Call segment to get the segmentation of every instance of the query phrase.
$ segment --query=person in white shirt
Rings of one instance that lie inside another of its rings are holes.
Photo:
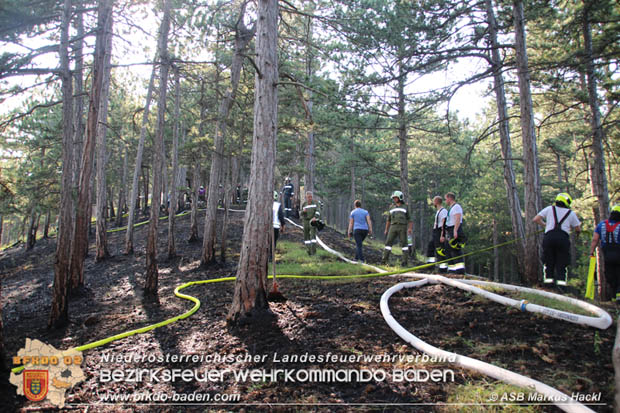
[[[562,287],[567,285],[568,277],[568,273],[567,268],[570,262],[570,242],[569,233],[573,228],[578,236],[581,230],[581,223],[576,215],[570,208],[573,199],[566,193],[561,193],[556,196],[555,205],[547,206],[534,217],[533,221],[539,225],[545,227],[545,234],[543,240],[543,282],[546,284],[553,284]]]
[[[434,222],[432,230],[432,235],[427,247],[427,263],[432,263],[446,259],[445,250],[440,240],[448,213],[447,209],[443,207],[443,198],[440,196],[435,196],[432,201],[436,211]],[[447,272],[448,265],[442,262],[439,266],[439,270],[443,273]]]
[[[463,210],[460,204],[456,203],[455,194],[449,191],[445,196],[446,204],[449,207],[446,219],[446,223],[440,241],[447,244],[446,252],[447,258],[452,258],[461,256],[465,245],[466,237],[463,230]],[[465,274],[465,269],[464,258],[460,257],[450,261],[448,265],[448,272],[455,274]]]

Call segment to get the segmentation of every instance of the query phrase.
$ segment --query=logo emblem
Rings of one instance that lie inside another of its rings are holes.
[[[24,394],[30,401],[40,401],[44,399],[48,392],[48,370],[25,370],[23,373],[23,384]]]

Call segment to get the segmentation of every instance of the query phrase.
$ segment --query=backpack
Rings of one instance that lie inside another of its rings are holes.
[[[605,259],[605,261],[609,261],[620,262],[620,239],[614,236],[614,232],[620,223],[619,221],[612,225],[609,222],[609,220],[605,220],[606,238],[603,244],[602,248]]]

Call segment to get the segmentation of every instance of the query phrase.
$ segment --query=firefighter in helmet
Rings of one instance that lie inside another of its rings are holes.
[[[382,258],[382,262],[384,265],[388,263],[394,241],[398,238],[402,252],[401,259],[401,266],[406,267],[408,262],[408,254],[409,250],[408,243],[407,234],[412,234],[413,226],[407,207],[403,199],[403,193],[400,191],[394,191],[391,197],[393,202],[389,209],[387,219],[385,230],[385,234],[387,237]]]
[[[321,216],[319,204],[313,200],[313,193],[310,191],[306,191],[306,200],[302,205],[302,209],[301,216],[303,224],[304,238],[304,243],[306,247],[308,255],[316,255],[316,246],[317,242],[316,237],[317,224]]]
[[[569,234],[573,229],[578,236],[581,231],[581,223],[575,212],[570,209],[572,203],[572,199],[568,193],[559,193],[556,197],[554,204],[544,208],[534,217],[533,222],[541,226],[545,227],[545,234],[543,238],[543,280],[544,284],[555,284],[556,288],[561,289],[567,285],[568,277],[568,270],[567,268],[570,263],[570,239]]]

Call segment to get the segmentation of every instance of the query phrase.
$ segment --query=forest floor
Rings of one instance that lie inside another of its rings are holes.
[[[228,328],[225,319],[234,292],[231,281],[189,287],[182,292],[198,297],[203,305],[193,316],[143,334],[135,335],[85,352],[82,366],[87,378],[67,392],[66,409],[74,411],[148,412],[207,411],[345,412],[464,411],[560,411],[548,403],[523,407],[517,393],[507,406],[493,400],[506,392],[522,392],[479,374],[458,368],[448,362],[408,361],[399,357],[421,354],[398,337],[386,324],[378,308],[382,292],[405,277],[384,277],[356,280],[280,280],[280,289],[288,300],[283,303],[269,303],[272,315],[247,326]],[[66,330],[47,329],[52,287],[55,240],[40,240],[32,251],[14,248],[0,253],[5,346],[9,356],[16,355],[27,338],[38,339],[63,350],[167,319],[188,310],[191,304],[172,295],[175,287],[189,281],[234,275],[242,234],[243,214],[231,212],[227,260],[204,268],[199,265],[201,243],[188,243],[189,215],[177,219],[176,232],[178,258],[166,261],[167,221],[160,223],[159,299],[157,303],[143,298],[146,226],[135,228],[136,254],[122,255],[124,232],[109,233],[110,258],[95,264],[93,246],[85,263],[86,290],[71,299],[69,312],[71,321]],[[613,373],[611,354],[616,326],[601,331],[506,307],[441,284],[399,292],[390,301],[391,314],[414,335],[438,347],[486,361],[542,381],[570,395],[593,395],[597,404],[589,407],[598,412],[612,411]],[[147,377],[142,381],[106,381],[103,371],[153,368],[210,370],[215,375],[207,381],[150,382]],[[234,374],[251,369],[293,369],[296,373],[323,370],[372,370],[375,377],[367,382],[348,377],[337,382],[315,377],[275,375],[264,380],[235,379]],[[3,376],[0,394],[0,412],[46,410],[51,404],[31,402],[15,394],[15,388]],[[208,395],[210,404],[175,404],[171,401],[135,401],[158,392],[168,395],[193,394]],[[329,227],[318,235],[331,247],[353,259],[354,244]],[[147,360],[152,356],[191,355],[212,357],[186,362]],[[281,239],[298,243],[303,248],[303,232],[289,225]],[[367,250],[367,262],[379,265],[381,250]],[[286,355],[317,356],[316,360],[284,361]],[[128,402],[103,400],[106,395],[126,395]],[[438,381],[425,380],[423,371],[443,374]],[[615,306],[602,305],[614,318],[618,318]],[[400,381],[398,373],[407,370],[409,380]],[[105,358],[132,356],[132,360],[121,361]],[[339,360],[324,360],[336,354]],[[134,359],[145,355],[146,361]]]

